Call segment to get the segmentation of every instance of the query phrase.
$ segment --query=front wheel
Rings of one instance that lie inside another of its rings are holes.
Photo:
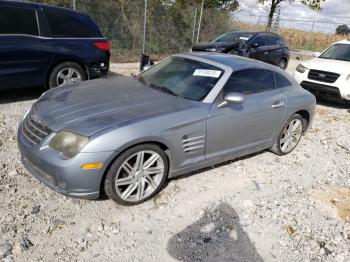
[[[271,149],[271,151],[278,155],[285,155],[293,151],[301,139],[303,132],[306,128],[306,120],[299,115],[300,114],[295,114],[289,119],[278,136],[276,141],[274,145]]]
[[[104,184],[104,189],[107,196],[116,202],[122,205],[136,205],[146,201],[158,193],[162,188],[167,180],[169,167],[168,157],[165,153],[159,146],[152,144],[144,144],[128,149],[116,159],[108,171]]]

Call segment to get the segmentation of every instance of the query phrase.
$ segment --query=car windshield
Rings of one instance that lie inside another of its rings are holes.
[[[190,59],[179,57],[170,57],[142,73],[138,77],[139,81],[148,86],[173,95],[184,98],[197,101],[203,100],[208,93],[209,93],[219,80],[223,74],[223,70],[211,65]]]
[[[252,33],[250,32],[230,32],[222,35],[213,40],[213,42],[240,42],[248,40],[252,35]]]
[[[319,58],[330,59],[348,61],[350,61],[350,45],[348,44],[336,44],[328,48],[324,53],[323,52]]]

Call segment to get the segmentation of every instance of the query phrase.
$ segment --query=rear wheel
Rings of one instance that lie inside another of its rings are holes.
[[[293,151],[301,139],[303,132],[306,128],[307,123],[305,119],[300,116],[299,114],[295,114],[289,119],[278,136],[276,141],[274,145],[271,149],[271,151],[278,155],[285,155]]]
[[[164,185],[167,179],[169,167],[168,159],[166,154],[159,146],[152,144],[144,144],[129,149],[120,155],[111,166],[106,176],[104,187],[105,192],[109,198],[122,205],[136,205],[146,201],[158,193]]]
[[[49,88],[52,88],[80,82],[86,80],[86,75],[82,67],[78,64],[74,62],[64,62],[55,67],[52,71],[49,77]]]
[[[281,58],[283,59],[280,59],[277,66],[280,68],[284,70],[287,68],[287,60],[285,58]]]

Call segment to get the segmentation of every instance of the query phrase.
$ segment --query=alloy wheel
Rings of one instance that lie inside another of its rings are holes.
[[[283,59],[281,59],[278,64],[278,67],[284,70],[285,70],[287,65],[285,60]]]
[[[286,126],[281,135],[280,142],[280,147],[282,152],[284,153],[288,153],[292,151],[296,146],[299,142],[301,138],[303,130],[303,125],[301,120],[299,119],[294,119]]]
[[[78,70],[68,67],[70,68],[64,68],[59,71],[57,75],[56,80],[57,86],[61,86],[69,84],[73,84],[82,81],[82,77]]]
[[[132,155],[126,160],[123,162],[118,171],[114,183],[116,192],[121,199],[125,201],[133,202],[140,201],[150,196],[153,192],[157,190],[161,182],[164,175],[165,168],[164,167],[164,162],[161,156],[156,152],[149,150],[143,150],[145,151],[140,151]]]

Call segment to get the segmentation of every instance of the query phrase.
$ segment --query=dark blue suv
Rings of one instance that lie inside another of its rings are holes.
[[[50,88],[98,77],[107,74],[109,67],[110,48],[109,43],[101,33],[98,27],[90,17],[83,13],[63,8],[45,5],[10,1],[0,1],[0,89],[21,88],[31,86],[45,86]]]

